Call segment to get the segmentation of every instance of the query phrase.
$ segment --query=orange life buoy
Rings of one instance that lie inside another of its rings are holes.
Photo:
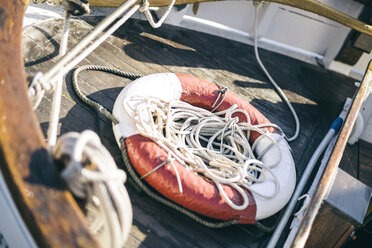
[[[178,189],[177,173],[170,167],[164,166],[147,176],[143,179],[165,197],[192,211],[215,219],[226,220],[237,219],[238,223],[251,224],[256,220],[268,217],[280,210],[288,201],[294,189],[296,178],[294,163],[287,142],[283,139],[277,138],[278,134],[273,134],[274,128],[268,128],[280,146],[283,160],[274,169],[279,175],[279,194],[272,199],[268,199],[244,189],[249,199],[249,205],[243,210],[232,209],[221,196],[215,183],[187,169],[179,163],[175,162],[183,189],[182,194]],[[114,105],[113,113],[120,123],[114,126],[114,133],[118,143],[120,138],[124,136],[128,155],[133,166],[139,175],[143,176],[160,164],[168,157],[168,153],[150,139],[139,134],[135,129],[123,107],[123,103],[126,98],[137,95],[157,97],[166,102],[176,99],[183,101],[195,106],[210,110],[219,93],[220,89],[217,85],[195,77],[170,73],[159,73],[140,78],[134,81],[121,92]],[[269,120],[250,104],[243,99],[231,92],[227,92],[222,103],[218,107],[216,111],[221,111],[229,108],[235,104],[241,109],[248,113],[252,124],[269,124]],[[232,186],[222,185],[223,189],[230,200],[238,205],[242,203],[241,195]],[[274,151],[268,151],[265,139],[261,139],[257,146],[258,152],[264,152],[261,159],[270,159],[271,155],[277,156]],[[261,192],[273,187],[269,179],[266,184],[258,183],[254,186]],[[254,143],[261,134],[257,132],[251,132],[250,143]],[[240,121],[246,121],[246,117],[241,113],[236,114]]]

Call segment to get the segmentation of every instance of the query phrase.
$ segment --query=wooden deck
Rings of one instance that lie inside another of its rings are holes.
[[[258,66],[251,46],[206,34],[166,25],[154,31],[146,22],[131,19],[117,32],[80,64],[93,64],[111,66],[133,73],[148,74],[160,72],[171,72],[193,75],[226,86],[258,108],[270,121],[279,125],[289,137],[294,133],[294,122],[286,106],[277,95]],[[346,97],[352,97],[355,91],[354,80],[339,74],[328,71],[319,66],[313,66],[285,56],[262,50],[260,54],[263,62],[273,77],[288,96],[299,116],[301,127],[299,138],[290,144],[295,162],[301,175],[309,159],[334,119],[339,115]],[[264,247],[268,236],[252,226],[236,226],[220,229],[210,229],[196,223],[184,216],[150,199],[131,185],[127,185],[133,207],[134,221],[127,247]],[[63,87],[60,134],[72,131],[80,132],[88,128],[97,132],[115,159],[119,167],[124,168],[119,148],[115,144],[110,121],[90,108],[80,103],[73,91],[69,73],[67,83]],[[26,72],[29,77],[39,71],[45,72],[55,61],[58,52],[62,20],[55,20],[41,23],[24,30],[24,49]],[[81,88],[92,98],[111,110],[117,95],[131,81],[99,72],[81,73]],[[78,20],[72,21],[69,47],[79,40],[99,21],[95,18],[85,18],[84,21]],[[48,124],[51,96],[47,94],[37,111],[40,124],[45,134]],[[358,171],[355,167],[356,148],[349,148],[346,155],[345,170]]]

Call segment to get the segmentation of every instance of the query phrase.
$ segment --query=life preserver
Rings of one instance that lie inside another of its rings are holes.
[[[243,210],[236,210],[231,208],[220,195],[214,183],[188,170],[176,161],[177,170],[182,181],[183,193],[179,193],[175,171],[166,166],[159,169],[144,179],[148,183],[162,195],[186,208],[202,215],[222,220],[238,219],[238,223],[252,223],[256,220],[264,219],[274,214],[284,207],[292,195],[296,180],[296,175],[294,163],[289,146],[282,136],[273,132],[275,130],[270,130],[270,136],[278,142],[283,159],[272,170],[279,182],[279,193],[269,199],[261,196],[273,191],[275,187],[273,177],[269,174],[264,182],[252,184],[252,192],[260,192],[260,195],[247,191],[249,199],[249,206]],[[123,89],[116,100],[113,109],[113,114],[119,122],[113,129],[116,140],[120,147],[120,137],[125,138],[126,147],[129,159],[139,175],[143,176],[167,158],[167,153],[151,140],[138,134],[129,117],[123,108],[124,100],[131,96],[142,96],[157,97],[166,102],[177,99],[208,110],[212,110],[212,106],[219,92],[219,87],[212,83],[190,76],[167,73],[160,73],[143,77],[136,80]],[[223,101],[216,111],[220,111],[228,108],[235,104],[240,108],[248,112],[252,124],[271,123],[259,111],[243,99],[231,92],[227,92]],[[270,142],[268,138],[257,139],[261,134],[253,132],[250,137],[250,143],[256,142],[256,152],[258,156],[262,155],[262,162],[267,163],[278,158],[278,150],[273,147],[268,147]],[[236,190],[228,186],[223,186],[228,197],[236,204],[241,204],[242,200]],[[238,115],[240,121],[246,121],[244,115]]]

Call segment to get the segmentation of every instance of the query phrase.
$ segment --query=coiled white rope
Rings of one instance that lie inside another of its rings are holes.
[[[66,181],[71,191],[78,197],[86,199],[87,203],[87,219],[89,223],[91,231],[95,234],[102,247],[123,247],[128,237],[132,221],[132,209],[128,194],[124,186],[126,179],[126,175],[124,171],[118,169],[113,159],[107,149],[102,145],[98,136],[93,131],[87,130],[80,134],[73,132],[67,133],[59,138],[53,152],[53,156],[57,159],[64,161],[66,166],[61,174],[63,179]]]
[[[185,167],[210,179],[215,183],[221,195],[230,207],[237,210],[243,210],[248,206],[249,200],[245,188],[266,198],[272,198],[278,193],[279,185],[277,178],[271,171],[281,160],[281,152],[278,144],[268,133],[266,128],[273,127],[281,132],[280,128],[273,124],[251,125],[248,113],[234,105],[228,109],[215,113],[209,111],[175,99],[168,104],[155,97],[130,96],[123,103],[123,107],[139,134],[151,139],[168,153],[168,158],[143,177],[147,176],[166,164],[170,164],[176,173],[180,191],[182,194],[182,185],[176,168],[173,164],[172,159],[177,161]],[[266,137],[273,143],[268,148],[275,146],[278,150],[280,155],[275,163],[270,165],[262,163],[254,154],[255,145],[251,146],[248,141],[252,131],[261,133],[261,138]],[[273,176],[276,186],[274,191],[268,195],[263,195],[252,190],[251,185],[255,183],[260,183],[264,181],[268,172]],[[238,191],[244,201],[241,205],[237,205],[228,198],[221,184],[230,186]],[[239,122],[238,118],[234,116],[237,112],[246,116],[247,122]]]

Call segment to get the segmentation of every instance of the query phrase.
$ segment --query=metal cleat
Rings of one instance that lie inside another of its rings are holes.
[[[85,0],[32,0],[32,2],[37,4],[44,3],[44,2],[53,5],[60,5],[62,6],[73,15],[78,16],[79,16],[91,13],[90,12],[89,3]]]

